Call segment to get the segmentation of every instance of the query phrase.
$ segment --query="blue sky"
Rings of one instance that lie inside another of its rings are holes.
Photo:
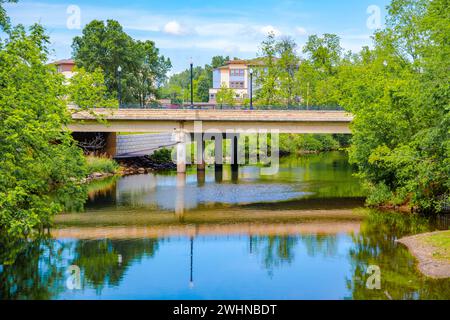
[[[96,1],[74,0],[70,2],[54,0],[31,1],[19,0],[18,4],[6,4],[5,7],[13,23],[28,25],[38,21],[45,26],[51,38],[53,51],[52,60],[71,57],[72,38],[80,34],[84,25],[95,19],[114,19],[119,21],[127,33],[136,39],[144,40],[149,39],[155,41],[161,52],[172,60],[173,68],[172,72],[178,72],[186,69],[191,56],[196,65],[203,65],[210,62],[212,55],[228,55],[232,57],[251,58],[257,55],[259,45],[269,31],[273,31],[277,36],[290,36],[295,39],[301,49],[310,34],[334,33],[340,35],[342,45],[345,49],[357,51],[364,45],[371,45],[370,37],[374,30],[374,25],[383,26],[388,0],[268,0],[189,1],[183,0]],[[375,12],[373,6],[380,9],[380,20],[373,20]],[[77,16],[71,4],[79,11],[80,28],[77,28]]]

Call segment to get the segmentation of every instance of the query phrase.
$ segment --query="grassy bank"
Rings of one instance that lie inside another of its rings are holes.
[[[112,174],[116,173],[119,169],[119,164],[118,166],[117,162],[112,159],[106,157],[102,157],[86,156],[86,160],[88,173],[90,175],[96,173],[108,174]]]
[[[445,231],[437,233],[431,234],[424,238],[424,242],[430,245],[434,248],[433,256],[437,259],[441,259],[450,262],[450,230],[446,231]]]

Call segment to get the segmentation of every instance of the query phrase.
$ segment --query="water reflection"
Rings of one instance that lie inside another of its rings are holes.
[[[142,298],[149,299],[240,298],[307,299],[387,299],[387,294],[394,299],[450,299],[450,280],[431,280],[422,276],[416,271],[414,259],[404,247],[394,242],[398,237],[419,231],[426,231],[435,228],[430,221],[393,214],[387,215],[371,211],[361,221],[360,232],[310,233],[302,233],[263,235],[226,233],[199,234],[153,238],[84,240],[80,239],[50,239],[46,238],[18,243],[16,248],[9,247],[8,252],[15,252],[15,258],[2,256],[0,276],[2,299]],[[366,286],[367,275],[366,270],[369,265],[379,265],[382,273],[381,290],[369,290]],[[80,266],[82,285],[80,290],[69,290],[66,284],[68,277],[67,270],[70,265]]]
[[[110,180],[109,188],[102,188],[102,193],[90,193],[90,199],[86,205],[87,211],[92,210],[110,208],[131,208],[144,207],[149,210],[170,211],[178,214],[206,207],[221,207],[225,205],[239,205],[261,203],[274,203],[290,201],[326,198],[331,199],[363,197],[363,193],[359,187],[357,179],[352,176],[352,169],[349,165],[344,154],[337,152],[332,152],[325,155],[311,155],[299,157],[281,158],[280,171],[275,176],[261,176],[259,167],[252,166],[245,166],[238,169],[227,166],[222,166],[216,170],[212,167],[198,172],[192,168],[185,174],[177,174],[172,172],[123,177],[117,180]]]
[[[204,175],[191,171],[181,176],[172,173],[113,178],[92,184],[86,190],[86,212],[59,215],[49,235],[34,240],[14,242],[0,237],[0,299],[389,299],[450,299],[450,280],[430,280],[421,275],[415,267],[416,262],[406,248],[394,241],[405,235],[434,230],[442,225],[421,218],[392,213],[387,214],[360,208],[362,201],[360,188],[344,155],[337,153],[284,159],[276,177],[261,177],[257,167],[242,167],[237,173],[225,166],[220,176],[209,169]],[[381,268],[381,290],[369,290],[366,286],[367,270],[372,264]],[[80,270],[80,289],[67,286],[71,276],[68,270]]]

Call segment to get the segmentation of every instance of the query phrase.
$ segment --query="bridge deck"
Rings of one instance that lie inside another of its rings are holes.
[[[182,130],[190,132],[197,132],[197,130],[207,131],[226,132],[230,130],[275,130],[282,133],[351,133],[349,125],[353,118],[351,114],[341,111],[302,111],[280,110],[194,110],[190,109],[180,110],[152,109],[124,109],[112,110],[98,109],[95,114],[105,119],[107,123],[99,123],[93,115],[87,112],[79,112],[72,115],[74,122],[69,125],[68,129],[75,132],[171,132]]]
[[[105,120],[124,120],[157,121],[228,121],[251,122],[343,122],[348,123],[353,120],[353,116],[347,112],[341,111],[302,111],[280,110],[188,110],[144,109],[124,109],[112,110],[98,109],[95,114],[102,116]],[[91,120],[96,118],[87,112],[79,112],[72,115],[74,120]]]

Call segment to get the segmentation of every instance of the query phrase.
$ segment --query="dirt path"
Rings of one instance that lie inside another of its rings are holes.
[[[411,253],[415,256],[419,263],[418,266],[419,270],[425,275],[429,277],[437,279],[450,278],[450,261],[443,259],[439,259],[435,257],[435,255],[437,248],[431,244],[426,241],[430,236],[442,233],[443,232],[433,232],[431,233],[426,233],[402,238],[397,241],[407,246]]]

